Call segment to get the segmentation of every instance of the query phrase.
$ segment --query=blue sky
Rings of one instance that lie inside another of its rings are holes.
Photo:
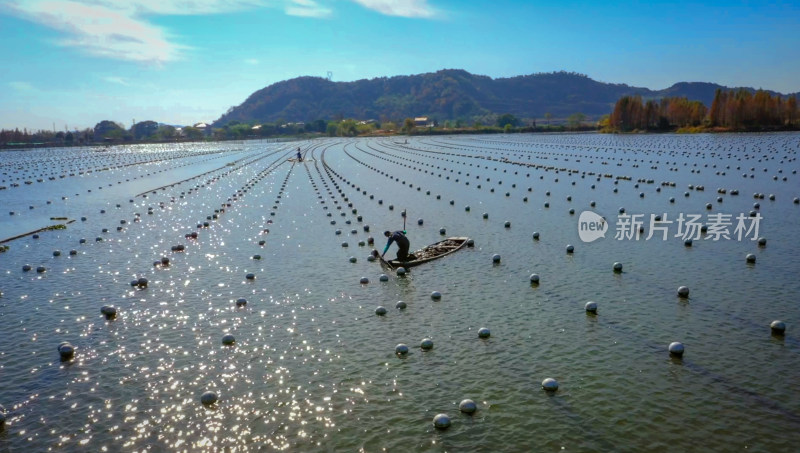
[[[91,127],[106,118],[130,126],[132,121],[152,120],[179,125],[215,120],[230,107],[242,103],[250,93],[273,83],[302,75],[325,77],[330,70],[335,81],[432,72],[444,68],[458,68],[495,78],[558,70],[577,71],[599,81],[662,89],[680,81],[702,81],[775,90],[784,93],[800,91],[800,1],[718,1],[714,2],[662,1],[605,1],[333,0],[0,0],[0,45],[6,59],[0,74],[0,128],[58,129]]]

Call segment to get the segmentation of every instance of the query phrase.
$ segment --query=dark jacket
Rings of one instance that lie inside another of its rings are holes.
[[[386,252],[393,242],[397,243],[399,250],[407,252],[410,246],[410,242],[403,232],[399,230],[392,233],[388,240],[387,244],[384,250],[384,254]]]

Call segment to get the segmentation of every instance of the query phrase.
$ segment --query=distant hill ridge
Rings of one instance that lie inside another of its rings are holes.
[[[345,118],[387,120],[397,120],[409,117],[428,116],[438,120],[457,119],[468,120],[481,115],[510,113],[519,118],[544,118],[548,112],[555,118],[563,118],[575,113],[583,113],[591,118],[611,113],[616,100],[625,95],[640,95],[644,98],[683,97],[702,102],[709,107],[717,89],[735,89],[712,83],[698,82],[680,82],[662,90],[653,90],[621,84],[598,82],[582,74],[562,71],[493,79],[487,76],[475,75],[461,69],[445,69],[433,73],[366,79],[349,82],[333,82],[323,78],[304,76],[276,83],[254,92],[241,105],[233,107],[212,124],[217,128],[234,121],[245,123],[290,122]],[[754,88],[744,88],[753,92]]]

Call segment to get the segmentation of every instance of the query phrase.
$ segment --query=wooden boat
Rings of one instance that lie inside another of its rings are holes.
[[[461,249],[467,245],[469,237],[450,237],[442,241],[429,245],[424,248],[409,254],[409,259],[404,262],[393,260],[388,261],[381,259],[382,262],[391,268],[403,267],[407,269],[451,254]]]

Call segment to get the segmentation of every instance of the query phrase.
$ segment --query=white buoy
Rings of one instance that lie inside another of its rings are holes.
[[[378,306],[375,310],[375,314],[379,316],[382,316],[386,314],[387,313],[387,309],[386,308],[382,306]]]
[[[407,306],[406,302],[402,301],[398,301],[396,304],[396,308],[401,310],[406,308]]]
[[[771,322],[770,326],[772,333],[780,335],[782,335],[785,333],[786,327],[784,322],[779,320],[774,320],[776,321]]]
[[[441,299],[442,295],[439,291],[433,291],[431,294],[431,298],[435,300],[437,300]]]
[[[494,254],[492,257],[493,264],[494,263],[499,263],[501,260],[501,256],[498,254]]]
[[[404,276],[406,273],[407,272],[405,268],[403,267],[398,267],[396,270],[396,275],[400,276]]]
[[[106,305],[101,307],[101,313],[108,319],[113,319],[115,318],[117,314],[117,310],[115,307]]]
[[[408,353],[409,349],[407,345],[401,343],[401,344],[396,345],[395,352],[398,355],[404,355]]]
[[[483,327],[478,330],[478,334],[479,338],[483,338],[483,339],[491,337],[490,336],[490,330],[487,328]]]
[[[227,334],[222,337],[222,344],[225,345],[232,345],[235,343],[235,339],[234,335],[230,334]]]
[[[218,400],[218,396],[215,392],[211,391],[206,391],[206,392],[202,394],[200,399],[202,404],[207,405],[211,405],[215,404]]]
[[[420,344],[420,348],[423,350],[428,350],[432,349],[434,345],[432,340],[430,338],[426,338],[422,340]]]
[[[530,282],[533,284],[538,284],[540,280],[540,276],[537,274],[535,273],[530,275]]]
[[[542,381],[541,385],[544,390],[549,392],[553,392],[558,390],[559,385],[557,381],[555,379],[551,378],[547,378]]]
[[[756,261],[756,256],[753,254],[747,254],[746,257],[746,261],[747,263],[754,264]]]
[[[443,414],[438,414],[434,417],[433,422],[434,426],[438,429],[447,429],[451,424],[451,420],[447,415],[442,413]]]
[[[680,357],[683,355],[684,351],[684,345],[680,342],[675,341],[677,342],[674,342],[670,343],[668,348],[669,352],[672,356]]]
[[[592,301],[590,301],[585,304],[585,310],[587,313],[596,314],[597,312],[597,303]]]
[[[463,413],[471,414],[475,413],[477,409],[477,405],[473,400],[469,399],[465,399],[460,402],[459,406],[459,410]]]
[[[682,298],[688,298],[690,292],[688,287],[684,286],[680,286],[677,291],[678,296]]]

